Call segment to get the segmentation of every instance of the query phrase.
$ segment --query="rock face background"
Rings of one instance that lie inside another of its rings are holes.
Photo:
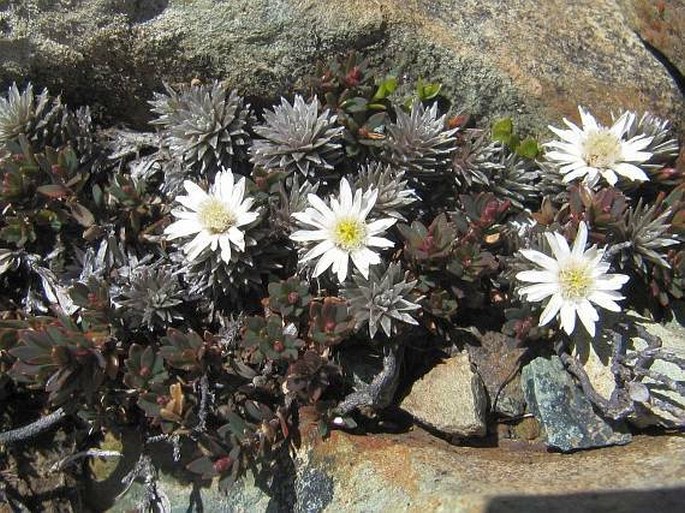
[[[11,0],[0,1],[0,85],[6,88],[13,81],[32,82],[63,94],[69,104],[97,104],[109,118],[143,125],[148,114],[145,103],[164,81],[176,82],[199,78],[223,78],[247,96],[275,97],[294,88],[303,88],[317,61],[328,61],[332,55],[356,49],[413,82],[421,76],[444,84],[444,93],[463,109],[483,119],[512,115],[522,128],[545,134],[544,127],[564,115],[574,116],[579,102],[602,116],[621,109],[649,110],[681,124],[685,110],[682,93],[682,33],[685,5],[682,1],[547,0],[514,0],[504,3],[493,0],[339,0],[330,3],[317,0]]]

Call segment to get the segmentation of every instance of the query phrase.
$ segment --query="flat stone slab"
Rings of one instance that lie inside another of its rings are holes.
[[[404,434],[356,436],[334,430],[326,440],[319,439],[300,451],[294,488],[296,496],[284,503],[271,499],[255,486],[251,479],[239,484],[228,496],[219,493],[216,486],[200,488],[191,501],[192,486],[161,472],[159,485],[169,498],[172,513],[196,512],[199,499],[205,512],[220,513],[250,512],[347,513],[531,513],[582,513],[595,512],[631,513],[679,511],[685,502],[685,435],[651,437],[637,435],[631,444],[569,454],[533,451],[516,446],[475,448],[451,445],[419,429]],[[142,496],[143,487],[136,483],[111,511],[124,513],[133,509]],[[286,475],[278,479],[290,481]]]
[[[417,430],[403,435],[352,436],[338,431],[310,451],[305,469],[316,469],[320,480],[323,473],[333,485],[333,493],[328,504],[316,511],[356,513],[392,512],[497,513],[529,513],[602,512],[623,513],[679,511],[685,503],[685,436],[635,437],[632,444],[570,454],[535,452],[505,448],[457,447]],[[309,497],[298,495],[298,505],[309,503]]]

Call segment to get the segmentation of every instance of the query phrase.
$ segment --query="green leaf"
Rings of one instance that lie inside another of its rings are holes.
[[[351,113],[356,113],[363,112],[367,110],[367,100],[363,98],[359,97],[355,97],[345,101],[341,104],[341,108]]]
[[[372,100],[376,101],[385,99],[397,89],[398,84],[397,77],[389,75],[379,84],[378,88],[373,97]]]
[[[513,123],[511,118],[503,118],[493,123],[492,128],[492,137],[493,141],[501,142],[506,145],[510,145],[513,135]]]
[[[67,188],[61,185],[57,184],[51,184],[37,187],[37,192],[46,196],[54,199],[58,198],[65,197],[71,194],[71,191]]]
[[[95,223],[95,219],[93,215],[87,208],[82,205],[78,203],[73,203],[75,204],[70,204],[70,208],[72,216],[80,225],[87,228],[91,226]]]
[[[528,137],[519,143],[515,148],[515,152],[519,155],[523,157],[531,159],[535,159],[538,155],[540,151],[539,145],[535,139]]]
[[[442,84],[437,83],[425,82],[421,78],[417,83],[417,94],[421,102],[431,100],[437,97],[441,90]]]
[[[206,479],[212,477],[218,473],[215,471],[213,463],[210,458],[206,456],[203,456],[189,463],[186,467],[189,471],[200,475]]]
[[[92,194],[94,202],[98,207],[102,207],[104,204],[104,196],[103,192],[101,188],[98,184],[95,184],[92,189]]]

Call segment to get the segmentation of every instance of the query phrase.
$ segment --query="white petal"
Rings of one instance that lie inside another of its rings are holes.
[[[596,310],[592,306],[588,300],[582,300],[577,306],[577,314],[588,333],[593,337],[595,336],[595,324],[599,317]]]
[[[368,279],[369,273],[369,266],[378,264],[381,260],[378,254],[366,248],[363,248],[358,250],[354,251],[350,255],[355,266],[361,273],[364,277]]]
[[[574,163],[578,161],[578,157],[577,155],[559,151],[551,151],[546,153],[545,152],[545,157],[550,160],[553,160],[562,163]]]
[[[323,240],[328,239],[329,236],[327,231],[318,229],[320,230],[299,230],[294,232],[290,235],[290,239],[297,242],[307,242],[312,241]]]
[[[615,172],[611,169],[600,169],[600,173],[605,180],[611,185],[613,186],[617,183],[618,179],[618,178]]]
[[[526,295],[526,300],[532,302],[536,302],[544,300],[545,298],[558,292],[559,288],[557,284],[543,283],[539,283],[533,285],[527,286],[520,289],[519,293]]]
[[[395,246],[394,242],[382,237],[377,237],[373,236],[367,238],[366,245],[371,247],[390,248]]]
[[[347,275],[349,264],[349,253],[342,250],[338,250],[336,254],[336,258],[333,265],[333,270],[337,275],[339,283],[343,283]]]
[[[541,314],[539,320],[539,326],[543,326],[549,323],[556,316],[560,309],[564,301],[561,294],[555,293],[550,299],[545,308]]]
[[[350,212],[354,215],[359,215],[361,211],[362,207],[363,192],[361,189],[357,189],[354,194],[353,202],[351,208]]]
[[[523,257],[539,265],[545,269],[549,271],[555,272],[559,269],[558,262],[552,258],[542,252],[535,250],[523,249],[519,251]]]
[[[594,168],[586,167],[588,166],[583,166],[569,172],[564,176],[562,181],[565,183],[569,183],[578,178],[581,178],[585,176],[594,171]]]
[[[631,152],[639,153],[646,156],[644,160],[651,158],[652,154],[649,152],[640,152],[648,147],[654,138],[650,136],[650,137],[641,134],[634,137],[627,141],[622,142],[623,156],[628,160],[634,160],[631,158],[627,158],[625,153],[633,153]]]
[[[599,127],[595,119],[590,113],[580,106],[578,107],[584,132],[597,131]]]
[[[561,307],[560,312],[561,321],[562,327],[567,334],[571,335],[575,327],[576,313],[574,306],[568,302],[564,302]]]
[[[227,235],[231,242],[237,246],[240,251],[245,251],[245,244],[244,233],[236,227],[233,226],[228,229]]]
[[[231,262],[231,242],[228,235],[224,234],[219,237],[219,244],[221,248],[221,252],[220,256],[223,261],[228,264]]]
[[[246,187],[246,179],[242,176],[235,186],[231,186],[229,200],[234,208],[241,204],[244,198]]]
[[[350,185],[346,178],[342,178],[340,182],[340,195],[339,197],[341,209],[346,212],[350,212],[352,207],[353,198]]]
[[[197,234],[195,238],[187,244],[183,248],[189,260],[195,260],[202,252],[206,248],[211,245],[213,241],[213,237],[203,230]]]
[[[202,227],[197,222],[193,220],[182,219],[171,224],[163,231],[169,240],[187,236],[201,231]]]
[[[620,140],[623,136],[627,129],[632,123],[634,118],[634,114],[631,118],[630,112],[625,112],[614,122],[613,126],[609,130],[616,138]]]
[[[618,290],[629,280],[629,276],[620,274],[608,274],[596,279],[594,287],[597,290],[605,291],[614,290]]]
[[[307,198],[310,205],[311,205],[323,215],[328,218],[333,218],[334,216],[332,211],[317,195],[313,194],[308,194]]]
[[[558,274],[553,272],[547,271],[539,271],[529,270],[527,271],[522,271],[516,274],[516,278],[521,281],[536,283],[558,283]]]
[[[202,204],[208,197],[206,194],[204,198],[198,200],[196,195],[195,197],[192,196],[180,195],[175,198],[176,201],[186,208],[195,212],[199,210]]]
[[[207,200],[208,196],[207,192],[206,192],[196,184],[188,180],[185,180],[183,185],[189,195],[189,199],[196,205],[198,205],[203,202]],[[179,200],[179,198],[176,199]]]
[[[570,249],[566,240],[562,235],[557,232],[551,233],[544,233],[555,257],[558,262],[566,260],[570,254]]]
[[[620,175],[635,181],[648,181],[649,179],[645,172],[635,165],[623,162],[623,163],[614,164],[613,169]]]
[[[360,213],[360,218],[365,219],[373,208],[377,200],[378,192],[376,189],[368,190],[364,195],[364,199]]]
[[[620,294],[610,291],[593,291],[588,297],[589,301],[590,301],[605,309],[615,312],[620,312],[621,309],[619,305],[614,302],[624,298]]]
[[[240,213],[237,218],[234,226],[238,227],[250,224],[256,220],[259,216],[259,212],[254,211],[250,212]]]
[[[337,248],[334,248],[324,253],[318,261],[314,269],[313,274],[314,277],[318,277],[325,271],[333,264],[337,257]]]
[[[397,222],[397,219],[391,218],[384,218],[372,222],[367,225],[369,235],[375,235],[383,232],[392,226]]]
[[[302,262],[306,262],[312,259],[318,258],[320,256],[324,253],[334,248],[335,246],[333,242],[329,240],[324,240],[318,244],[304,255],[301,260]]]
[[[291,214],[291,216],[301,223],[307,225],[314,226],[318,228],[326,228],[326,223],[322,222],[324,216],[317,211],[311,208],[307,208],[304,212],[296,212]]]
[[[573,246],[572,253],[571,251],[572,256],[579,259],[583,257],[588,237],[588,232],[587,225],[582,220],[579,224],[578,230]]]
[[[171,211],[171,214],[175,217],[179,219],[188,219],[195,220],[197,223],[198,214],[197,212],[176,208]]]

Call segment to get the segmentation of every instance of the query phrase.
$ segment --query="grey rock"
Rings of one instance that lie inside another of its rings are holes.
[[[302,465],[298,474],[296,485],[296,494],[297,500],[295,509],[296,513],[319,513],[325,509],[331,501],[333,497],[334,484],[332,478],[325,472],[313,466]]]
[[[498,0],[433,0],[428,2],[339,0],[335,2],[270,0],[177,0],[146,2],[135,0],[76,0],[53,2],[20,0],[0,3],[0,84],[29,80],[63,94],[69,104],[93,103],[115,119],[142,124],[149,118],[147,102],[163,82],[221,78],[250,97],[274,98],[294,88],[303,90],[317,63],[354,48],[363,52],[384,69],[395,70],[409,82],[399,94],[407,94],[420,76],[443,84],[443,91],[460,108],[487,121],[502,116],[514,116],[520,128],[548,135],[547,123],[559,124],[561,115],[577,116],[576,104],[583,104],[602,117],[624,108],[650,111],[676,121],[683,119],[685,103],[672,76],[633,31],[632,15],[613,1],[511,0],[503,10]]]
[[[525,348],[521,348],[516,340],[498,332],[487,332],[477,337],[480,345],[472,344],[466,345],[469,355],[485,385],[488,394],[490,406],[495,412],[501,415],[511,417],[517,417],[523,414],[525,410],[525,402],[521,388],[519,368],[521,356],[525,353]]]
[[[171,513],[186,513],[190,511],[197,511],[197,505],[201,503],[205,511],[216,513],[265,513],[275,506],[270,506],[271,499],[266,493],[256,486],[253,478],[249,476],[235,484],[228,494],[220,493],[215,482],[194,492],[192,484],[182,482],[170,474],[160,474],[157,486],[167,497],[171,506]],[[122,513],[134,511],[145,495],[145,486],[141,483],[135,482],[113,507],[107,510],[110,513]]]
[[[625,444],[631,441],[631,435],[621,425],[613,426],[597,415],[586,397],[567,372],[558,356],[553,356],[549,359],[538,357],[525,366],[522,371],[522,383],[525,397],[529,408],[544,428],[547,445],[565,452],[589,448]]]
[[[479,376],[472,371],[468,355],[463,353],[449,359],[433,368],[422,378],[414,383],[410,392],[401,403],[401,407],[409,413],[418,421],[443,433],[459,437],[469,437],[484,436],[486,432],[486,420],[487,398],[484,386]]]
[[[642,317],[637,320],[650,334],[658,337],[662,342],[662,347],[685,360],[685,327],[675,320],[665,324],[656,323]],[[670,428],[681,427],[683,420],[676,417],[671,413],[661,408],[655,406],[640,408],[634,416],[629,419],[636,427],[643,428],[650,426],[658,426]],[[685,397],[674,390],[669,389],[647,376],[642,381],[650,395],[685,411]],[[665,361],[661,359],[654,359],[649,370],[667,377],[677,382],[685,383],[685,369],[681,368],[674,363]],[[630,347],[634,350],[641,350],[647,347],[646,341],[636,337],[631,340]],[[682,303],[675,305],[678,309],[683,307]]]

